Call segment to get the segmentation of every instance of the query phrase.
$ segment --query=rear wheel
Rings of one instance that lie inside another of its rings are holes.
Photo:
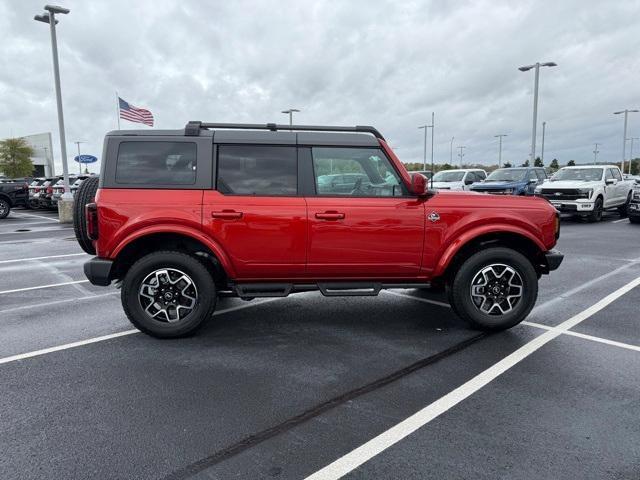
[[[197,259],[185,253],[173,251],[162,251],[149,254],[141,258],[129,269],[122,284],[121,297],[123,308],[131,323],[141,331],[158,338],[176,338],[192,334],[213,314],[217,300],[214,280],[205,266]]]
[[[0,199],[0,219],[4,219],[5,218],[9,215],[11,208],[11,206],[9,202],[5,199]]]
[[[515,326],[526,318],[536,302],[538,290],[537,274],[531,262],[519,252],[508,248],[497,247],[478,252],[464,261],[454,276],[448,288],[449,301],[455,313],[474,328],[485,330],[502,330]]]
[[[594,208],[592,212],[587,218],[589,222],[597,222],[601,221],[603,213],[603,201],[602,197],[598,197],[595,202],[594,204]]]
[[[89,237],[87,232],[85,206],[89,203],[93,202],[98,188],[99,177],[90,177],[83,181],[79,187],[74,198],[73,213],[73,220],[75,236],[82,250],[91,255],[95,255],[96,251],[92,241]]]

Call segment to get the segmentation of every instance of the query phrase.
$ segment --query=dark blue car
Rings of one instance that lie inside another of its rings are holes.
[[[471,186],[470,191],[485,193],[509,195],[533,195],[537,185],[542,184],[547,177],[545,170],[539,167],[514,167],[512,168],[504,168],[498,169],[489,174],[485,180],[479,183],[475,183]]]

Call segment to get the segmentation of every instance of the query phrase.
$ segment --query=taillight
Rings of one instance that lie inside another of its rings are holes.
[[[48,194],[52,194],[53,192],[53,188],[52,186],[48,186],[46,189],[46,193]]]
[[[86,224],[87,233],[88,237],[92,240],[97,240],[99,235],[98,228],[98,212],[96,203],[90,203],[85,206]]]
[[[556,213],[555,220],[555,236],[556,240],[559,239],[560,235],[560,214],[558,213]]]

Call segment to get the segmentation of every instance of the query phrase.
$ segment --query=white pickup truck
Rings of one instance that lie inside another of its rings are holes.
[[[564,167],[554,174],[551,179],[536,188],[535,195],[543,197],[550,201],[560,212],[584,216],[593,222],[600,221],[604,210],[616,208],[621,215],[625,215],[632,196],[633,181],[624,180],[619,168],[613,165],[596,165],[592,166],[582,166]]]

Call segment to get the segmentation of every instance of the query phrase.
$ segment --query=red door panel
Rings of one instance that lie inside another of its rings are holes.
[[[268,197],[233,195],[224,195],[216,191],[205,191],[203,202],[203,229],[224,248],[235,268],[239,279],[246,280],[262,280],[303,277],[305,272],[307,232],[306,228],[307,216],[305,199],[301,197]]]
[[[424,204],[422,200],[393,197],[361,198],[349,198],[307,197],[309,225],[309,248],[307,270],[309,276],[335,279],[356,277],[376,279],[389,278],[409,278],[418,276],[421,265],[425,224]]]

